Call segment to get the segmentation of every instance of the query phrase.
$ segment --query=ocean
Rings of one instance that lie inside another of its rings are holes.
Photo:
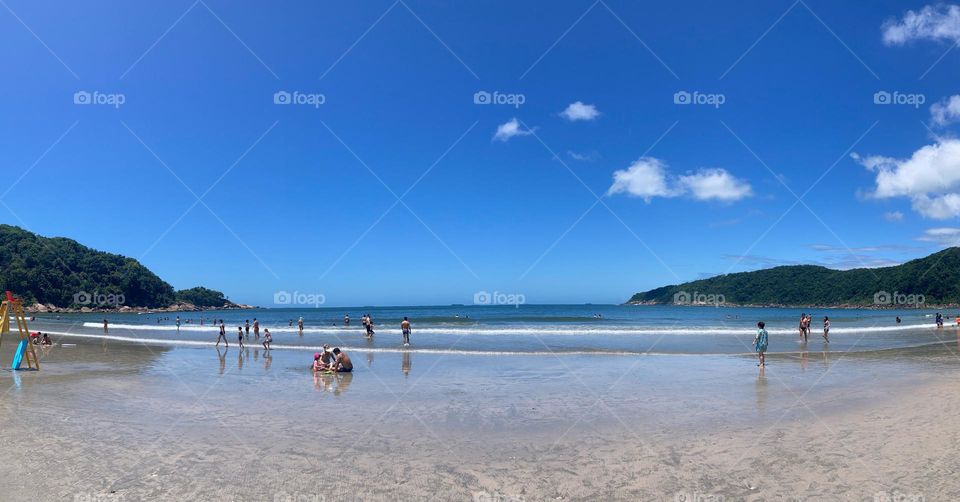
[[[487,356],[536,355],[611,355],[615,356],[707,354],[730,355],[751,353],[757,321],[764,321],[770,336],[769,353],[791,353],[809,350],[840,352],[868,352],[943,344],[960,344],[960,332],[952,326],[956,313],[944,312],[946,328],[935,330],[933,310],[908,309],[902,310],[817,309],[683,306],[574,305],[454,306],[318,308],[234,310],[179,313],[182,322],[179,331],[174,324],[178,313],[140,313],[40,314],[30,328],[68,337],[73,336],[186,346],[208,346],[216,341],[218,331],[211,319],[224,319],[231,344],[235,342],[237,327],[255,318],[274,335],[273,349],[314,351],[327,344],[358,352],[414,352]],[[799,340],[798,326],[801,313],[813,314],[812,332],[806,345]],[[407,315],[413,326],[410,348],[402,347],[399,323]],[[371,339],[365,338],[359,317],[366,313],[373,317],[376,335]],[[829,316],[831,324],[829,345],[821,338],[823,316]],[[305,327],[302,337],[298,332],[296,322],[302,315]],[[109,319],[109,332],[103,333],[102,318]],[[345,313],[351,315],[350,327],[342,325]],[[246,344],[254,343],[252,329]]]

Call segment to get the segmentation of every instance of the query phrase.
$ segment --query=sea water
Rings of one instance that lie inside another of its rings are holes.
[[[757,321],[764,321],[769,334],[769,353],[791,353],[809,350],[840,352],[878,351],[942,344],[960,347],[960,331],[951,325],[956,313],[944,311],[947,327],[937,330],[934,323],[935,310],[910,309],[906,310],[813,309],[740,307],[597,305],[529,305],[505,306],[463,306],[372,307],[232,310],[196,312],[53,314],[39,314],[30,329],[58,334],[171,345],[208,346],[216,341],[218,330],[211,319],[224,319],[230,344],[237,342],[237,327],[249,321],[252,327],[246,344],[254,344],[252,324],[256,317],[262,330],[271,330],[274,349],[316,350],[326,344],[360,352],[398,352],[451,353],[484,356],[608,354],[626,356],[704,354],[726,355],[751,353]],[[399,323],[406,315],[414,326],[410,347],[402,347]],[[808,342],[802,343],[798,329],[801,312],[814,316]],[[375,324],[375,336],[366,338],[359,318],[370,313]],[[829,345],[822,337],[823,316],[830,317]],[[297,320],[302,317],[305,325],[302,336],[298,331]],[[109,320],[109,332],[103,333],[103,318]],[[350,314],[350,326],[343,326],[345,314]],[[174,322],[179,314],[181,321],[179,330]]]

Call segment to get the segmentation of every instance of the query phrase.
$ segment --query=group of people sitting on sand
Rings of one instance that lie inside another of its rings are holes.
[[[40,332],[31,332],[30,337],[32,344],[37,345],[42,345],[49,346],[53,345],[52,341],[48,334]]]
[[[314,360],[311,367],[314,373],[328,372],[345,373],[352,372],[353,367],[352,362],[347,354],[339,348],[335,348],[331,349],[330,345],[324,344],[322,353],[319,352],[314,354]]]

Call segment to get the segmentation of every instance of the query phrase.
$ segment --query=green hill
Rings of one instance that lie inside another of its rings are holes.
[[[191,298],[196,299],[224,298],[222,293],[200,288],[175,292],[173,287],[134,259],[89,248],[67,238],[46,238],[14,226],[0,224],[0,290],[11,290],[28,304],[36,303],[49,304],[62,308],[72,307],[113,308],[124,306],[151,308],[163,308],[171,306],[176,301],[187,301]],[[223,306],[223,301],[218,305],[204,303],[197,306]]]
[[[689,303],[692,295],[696,294],[700,303],[713,303],[717,298],[730,305],[769,305],[868,306],[890,304],[908,305],[912,303],[941,304],[960,304],[960,248],[955,247],[896,266],[868,269],[836,270],[811,265],[783,266],[751,272],[728,274],[676,285],[662,287],[633,295],[627,303],[649,303],[656,304]],[[884,293],[891,298],[890,303],[885,302]],[[920,302],[911,302],[910,294]],[[902,295],[894,299],[894,293]]]

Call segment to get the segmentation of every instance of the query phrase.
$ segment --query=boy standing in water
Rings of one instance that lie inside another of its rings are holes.
[[[260,336],[259,331],[259,323],[257,319],[258,318],[254,318],[253,327],[256,340],[257,338],[258,340]]]
[[[245,327],[246,335],[249,336],[250,327],[250,323],[249,320],[245,320]]]
[[[225,335],[225,326],[223,322],[221,321],[219,328],[219,333],[216,345],[218,347],[221,340],[224,342],[226,347],[228,348],[229,346],[227,339]]]
[[[238,326],[238,342],[241,349],[245,348],[244,347],[243,342],[243,336],[244,338],[242,327]]]
[[[410,346],[409,339],[411,330],[411,326],[409,321],[407,317],[405,317],[401,323],[401,327],[403,340],[403,346]]]
[[[765,351],[767,350],[768,342],[768,334],[765,328],[765,323],[761,321],[757,323],[758,331],[753,343],[758,356],[759,362],[758,366],[762,368],[765,367]]]
[[[298,320],[297,324],[298,324],[299,335],[303,336],[303,331],[304,323],[302,315]]]
[[[830,327],[830,323],[829,319],[826,315],[824,318],[823,325],[823,336],[827,344],[828,342],[829,344],[828,332],[829,334]]]

